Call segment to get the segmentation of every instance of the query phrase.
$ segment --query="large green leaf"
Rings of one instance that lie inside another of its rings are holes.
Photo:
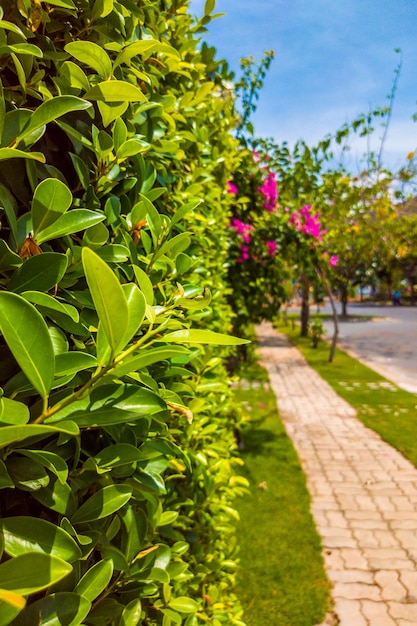
[[[75,96],[65,95],[61,95],[53,98],[42,103],[33,113],[20,134],[16,140],[16,144],[35,130],[45,125],[70,112],[84,110],[91,107],[91,103]]]
[[[68,467],[64,459],[59,455],[47,450],[38,450],[18,449],[20,454],[27,457],[37,464],[46,468],[55,474],[61,484],[65,484],[68,477]]]
[[[97,359],[92,355],[85,352],[71,351],[70,352],[66,352],[56,355],[55,360],[55,376],[62,376],[72,374],[87,369],[96,367],[97,363]]]
[[[17,615],[22,611],[26,604],[26,600],[21,594],[17,594],[11,591],[0,589],[0,626],[8,626]]]
[[[20,442],[32,437],[49,436],[52,434],[61,432],[75,436],[79,434],[79,428],[72,422],[61,422],[58,426],[54,426],[35,424],[30,424],[14,426],[5,426],[0,429],[0,449],[14,443]]]
[[[162,347],[149,349],[140,354],[125,360],[110,371],[108,375],[114,377],[122,377],[132,372],[138,371],[154,363],[174,357],[188,352],[185,348],[179,347],[166,347]]]
[[[137,626],[140,622],[141,615],[142,611],[142,604],[140,599],[134,599],[129,602],[125,607],[121,616],[120,626]]]
[[[71,192],[66,185],[59,180],[54,178],[50,178],[42,180],[34,191],[31,210],[32,217],[33,233],[35,240],[38,233],[52,224],[71,206],[72,200],[72,196]]]
[[[37,152],[27,152],[14,148],[0,148],[0,161],[5,160],[17,158],[22,158],[34,160],[39,161],[45,164],[46,160],[44,154]]]
[[[6,271],[18,267],[22,265],[22,261],[21,257],[12,251],[4,240],[0,239],[0,271]]]
[[[117,352],[123,342],[126,328],[129,322],[129,313],[127,299],[118,279],[111,269],[98,255],[88,248],[83,248],[82,255],[82,261],[86,278],[99,319],[113,355]]]
[[[14,622],[12,626],[27,626],[31,625],[42,626],[80,626],[90,611],[91,607],[91,602],[86,598],[71,592],[59,592],[48,595],[28,606]]]
[[[44,421],[47,423],[52,423],[65,419],[70,419],[75,422],[81,427],[95,427],[133,422],[141,417],[154,415],[166,410],[166,404],[160,396],[148,389],[133,385],[123,385],[107,384],[100,386],[93,390],[90,396],[74,402]]]
[[[0,422],[7,424],[26,424],[29,420],[30,415],[28,407],[24,404],[15,400],[6,397],[2,397],[0,400]]]
[[[53,382],[55,367],[53,345],[44,319],[34,306],[18,295],[10,292],[0,292],[0,328],[6,342],[12,353],[22,370],[33,386],[44,399],[48,396]]]
[[[54,252],[46,252],[28,258],[14,273],[8,285],[9,290],[19,293],[32,290],[43,292],[48,291],[60,282],[67,268],[68,260],[66,255]]]
[[[145,96],[139,88],[125,81],[113,80],[100,83],[91,88],[84,96],[87,100],[102,101],[107,103],[138,102],[146,102],[147,100]]]
[[[99,45],[90,41],[75,41],[67,44],[64,49],[75,58],[82,63],[95,70],[103,79],[107,79],[110,77],[112,70],[112,65],[109,57],[106,51]]]
[[[79,322],[79,314],[77,309],[71,305],[62,303],[53,296],[37,291],[26,291],[21,293],[22,297],[23,297],[30,302],[41,307],[43,311],[49,312],[52,314],[58,313],[67,316],[72,320],[77,323]]]
[[[0,564],[0,589],[13,591],[18,594],[25,595],[31,594],[42,590],[57,582],[69,574],[72,570],[72,566],[57,557],[40,553],[29,553],[20,555]]]
[[[200,608],[197,602],[191,598],[182,596],[181,597],[173,598],[169,601],[168,606],[174,610],[185,614],[197,612]]]
[[[206,330],[185,329],[172,332],[162,336],[159,340],[171,343],[184,343],[203,344],[226,345],[240,345],[250,343],[249,340],[244,339],[233,336]]]
[[[143,294],[134,283],[123,284],[122,287],[127,300],[129,315],[128,320],[128,324],[126,327],[124,336],[122,341],[122,345],[127,345],[128,343],[137,332],[141,326],[144,320],[146,311],[146,302],[145,297]]]
[[[132,487],[121,484],[117,484],[107,486],[93,494],[87,501],[83,503],[71,518],[71,523],[74,524],[92,522],[106,517],[117,511],[128,502],[132,494]]]
[[[142,268],[135,265],[134,264],[133,268],[137,282],[146,299],[147,304],[151,306],[153,305],[154,297],[153,285],[149,277]]]
[[[66,531],[52,523],[45,520],[27,516],[14,516],[16,517],[4,518],[0,521],[0,528],[3,534],[4,540],[4,549],[7,554],[13,557],[30,552],[38,552],[52,555],[58,557],[67,562],[71,563],[81,558],[82,554],[78,545],[75,541]]]
[[[94,565],[86,572],[77,585],[74,590],[77,593],[91,601],[95,600],[106,588],[111,579],[113,572],[113,562],[109,559],[100,561]]]
[[[37,242],[39,245],[49,240],[79,232],[80,231],[92,227],[105,219],[105,215],[103,215],[87,209],[72,209],[61,216],[50,226],[44,230],[39,232],[37,238]]]

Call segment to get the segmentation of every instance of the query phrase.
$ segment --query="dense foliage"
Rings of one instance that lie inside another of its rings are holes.
[[[0,624],[75,624],[101,625],[242,624],[234,592],[235,548],[232,535],[235,513],[231,505],[245,481],[233,474],[235,414],[221,358],[240,340],[230,337],[231,319],[223,277],[227,253],[226,237],[230,200],[225,187],[239,156],[231,132],[236,123],[227,66],[215,60],[215,50],[197,44],[215,4],[208,0],[204,17],[196,21],[189,16],[187,0],[117,0],[52,0],[35,2],[4,0],[0,24],[0,205],[2,229],[0,243],[0,327],[1,331],[0,470],[1,503]]]

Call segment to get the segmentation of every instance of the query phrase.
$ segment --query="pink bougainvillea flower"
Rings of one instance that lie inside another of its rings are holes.
[[[277,183],[276,178],[276,174],[273,172],[268,172],[265,180],[262,186],[258,186],[258,191],[263,194],[265,201],[263,205],[264,210],[273,211],[276,209],[276,205],[278,197]]]
[[[266,241],[267,251],[268,255],[270,256],[274,256],[276,252],[277,246],[277,245],[276,241]]]
[[[332,255],[329,260],[329,265],[333,267],[335,267],[337,264],[339,259],[338,258],[336,255]]]
[[[228,193],[236,195],[238,194],[238,189],[236,185],[232,182],[231,181],[227,181],[227,189],[226,187],[227,193]]]

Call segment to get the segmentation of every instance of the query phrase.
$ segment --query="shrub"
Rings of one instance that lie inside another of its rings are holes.
[[[225,186],[238,157],[230,131],[235,123],[233,104],[222,84],[230,77],[226,63],[216,61],[214,49],[197,45],[214,4],[208,1],[206,15],[198,22],[189,17],[187,0],[164,2],[156,0],[55,0],[36,2],[5,0],[1,17],[0,168],[0,205],[2,225],[0,244],[0,321],[1,337],[0,463],[2,555],[0,566],[0,624],[48,623],[101,625],[162,624],[240,624],[240,608],[233,593],[235,547],[231,538],[235,513],[230,504],[242,487],[234,477],[234,413],[222,359],[239,340],[229,336],[231,317],[222,276],[227,253],[226,236],[230,202]]]

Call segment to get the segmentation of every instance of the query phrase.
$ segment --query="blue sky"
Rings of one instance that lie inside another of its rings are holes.
[[[387,105],[399,56],[393,51],[400,47],[402,54],[402,68],[383,160],[391,167],[399,166],[405,159],[406,154],[417,147],[417,123],[413,122],[412,115],[417,112],[417,0],[217,0],[215,12],[227,14],[212,22],[204,39],[218,49],[218,58],[226,58],[234,71],[239,72],[239,59],[251,55],[258,61],[265,50],[274,49],[275,57],[268,74],[253,121],[258,136],[272,137],[278,142],[286,140],[291,144],[300,138],[312,145],[371,107]],[[351,155],[356,163],[366,147],[356,142],[351,145]],[[205,0],[192,0],[190,12],[199,15],[203,13]],[[372,149],[377,150],[382,130],[375,134]]]

